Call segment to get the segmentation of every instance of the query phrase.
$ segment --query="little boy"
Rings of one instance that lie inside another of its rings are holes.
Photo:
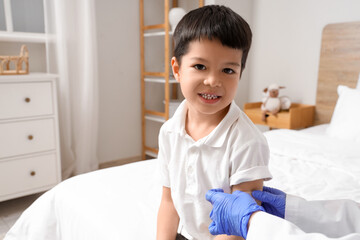
[[[209,233],[211,204],[206,201],[205,194],[210,189],[221,188],[230,193],[236,190],[248,192],[255,190],[262,190],[263,180],[272,178],[268,168],[269,151],[267,143],[263,136],[233,101],[236,93],[241,74],[244,69],[251,42],[252,35],[249,25],[237,14],[227,7],[210,5],[192,11],[185,15],[177,26],[173,37],[175,44],[174,56],[171,61],[173,73],[180,86],[185,99],[178,108],[173,117],[162,126],[159,136],[159,161],[162,178],[163,190],[161,202],[158,214],[157,231],[157,239],[196,239],[203,240],[216,238]],[[237,238],[224,235],[215,239],[235,239]]]

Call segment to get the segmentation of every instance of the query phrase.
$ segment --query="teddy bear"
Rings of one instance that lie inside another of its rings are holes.
[[[282,86],[278,86],[277,84],[272,84],[263,90],[265,96],[262,100],[261,111],[262,109],[262,121],[266,121],[266,117],[268,116],[268,112],[277,117],[277,113],[281,111],[282,110],[287,110],[291,107],[291,102],[289,98],[285,96],[279,97],[279,90],[284,88],[286,88]]]

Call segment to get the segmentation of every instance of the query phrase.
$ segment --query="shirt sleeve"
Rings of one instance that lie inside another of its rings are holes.
[[[170,181],[168,165],[169,161],[169,155],[168,153],[170,149],[169,143],[170,142],[166,140],[166,136],[165,132],[166,124],[165,124],[161,127],[158,140],[159,142],[158,162],[158,166],[160,174],[160,180],[162,185],[170,188]]]
[[[230,184],[231,186],[250,181],[259,180],[259,179],[270,180],[272,176],[268,168],[269,156],[269,149],[266,140],[262,139],[255,139],[250,141],[246,144],[242,146],[237,145],[233,146],[231,153],[230,162]]]

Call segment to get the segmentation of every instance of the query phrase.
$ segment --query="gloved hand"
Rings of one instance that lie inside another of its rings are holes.
[[[263,186],[263,191],[254,191],[252,192],[252,196],[256,199],[262,202],[262,206],[265,210],[266,212],[279,217],[284,218],[285,212],[286,198],[286,194],[280,190],[273,188]]]
[[[222,189],[211,189],[206,194],[206,199],[213,204],[213,208],[210,214],[210,217],[213,222],[209,226],[209,230],[212,235],[223,234],[240,236],[246,239],[248,230],[248,222],[251,214],[257,211],[265,211],[261,206],[257,205],[256,201],[248,194],[240,191],[236,191],[231,194],[224,193]]]

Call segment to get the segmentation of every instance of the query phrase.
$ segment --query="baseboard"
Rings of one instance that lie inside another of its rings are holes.
[[[135,156],[133,157],[128,158],[113,160],[108,162],[100,163],[99,165],[99,169],[101,169],[111,167],[118,166],[134,162],[141,161],[143,161],[142,160],[141,156]]]

